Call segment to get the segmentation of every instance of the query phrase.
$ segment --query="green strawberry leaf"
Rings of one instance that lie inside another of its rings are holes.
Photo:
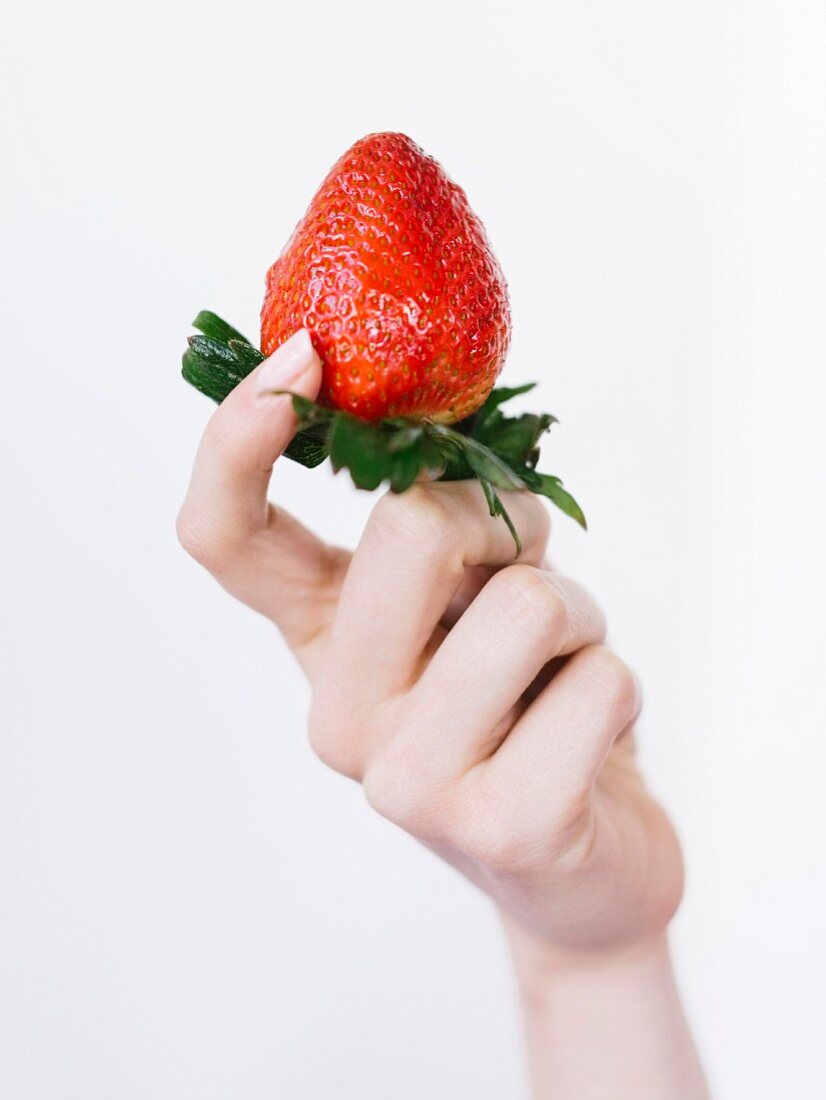
[[[330,457],[333,468],[336,472],[344,468],[349,469],[352,480],[357,487],[368,490],[376,489],[382,482],[390,478],[392,470],[392,456],[387,447],[385,436],[371,424],[347,415],[334,417],[330,433]]]
[[[182,361],[182,376],[200,391],[219,403],[223,400],[246,375],[247,371],[243,369],[240,363],[232,364],[223,359],[210,355],[204,356],[191,346],[184,354]]]
[[[324,462],[329,455],[329,425],[318,425],[312,428],[299,431],[284,450],[284,455],[288,458],[307,468],[312,469]]]
[[[210,311],[201,311],[194,320],[193,327],[211,339],[224,343],[235,341],[252,346],[250,341],[225,321]]]
[[[393,452],[389,452],[391,456],[390,472],[388,479],[391,491],[395,493],[402,493],[415,482],[422,470],[422,457],[417,444],[408,448]]]
[[[183,354],[182,371],[184,378],[205,394],[220,403],[263,357],[233,329],[214,315],[206,312],[198,315],[194,324],[202,329],[205,334],[188,337],[189,349]],[[232,343],[227,343],[215,333],[232,333]]]
[[[329,424],[335,414],[334,410],[321,406],[310,399],[287,390],[278,390],[273,393],[280,395],[290,396],[299,425],[302,429],[323,424]]]
[[[424,425],[416,422],[406,422],[401,418],[394,420],[385,420],[384,424],[396,428],[388,438],[388,448],[392,453],[403,452],[415,447],[420,443],[425,431]]]
[[[443,480],[478,478],[491,515],[502,519],[510,530],[519,556],[522,547],[520,538],[498,492],[531,491],[547,498],[585,529],[586,523],[582,509],[557,477],[536,471],[540,453],[539,441],[557,419],[549,414],[524,413],[510,418],[501,411],[502,404],[534,388],[534,382],[520,386],[496,388],[477,412],[452,426],[412,417],[393,417],[374,422],[363,421],[344,411],[327,408],[300,395],[290,394],[299,429],[285,451],[285,456],[311,469],[329,457],[335,472],[347,468],[356,487],[372,491],[385,481],[395,493],[406,491],[424,472]],[[202,311],[193,323],[202,335],[191,336],[181,364],[184,378],[219,404],[264,358],[263,354],[229,324],[210,311]]]
[[[466,436],[442,424],[433,424],[432,430],[458,448],[467,464],[476,476],[486,479],[497,488],[506,491],[519,491],[525,488],[525,484],[514,472],[506,462],[490,449],[472,437]]]
[[[499,406],[515,397],[531,391],[536,387],[536,383],[528,383],[515,387],[498,387],[492,390],[485,402],[475,415],[478,423],[484,422]]]
[[[265,357],[262,352],[250,345],[240,340],[232,339],[228,341],[228,346],[233,352],[238,360],[245,366],[251,370],[263,361]]]
[[[464,449],[447,438],[443,438],[437,443],[442,457],[442,471],[438,480],[455,481],[473,479],[476,475],[469,463]]]
[[[203,335],[192,335],[188,340],[189,347],[197,355],[208,362],[216,364],[224,363],[230,368],[237,368],[240,364],[240,359],[228,344]]]
[[[472,438],[479,440],[512,465],[527,465],[533,468],[539,456],[539,440],[557,419],[550,414],[525,413],[518,417],[504,417],[498,409],[494,414],[481,424],[476,425],[472,433]]]
[[[321,464],[329,455],[329,438],[333,411],[322,407],[302,396],[284,391],[279,391],[289,395],[298,421],[299,429],[284,452],[285,456],[308,468],[313,468]]]
[[[587,521],[582,509],[572,495],[564,488],[560,479],[551,475],[542,474],[530,469],[525,469],[522,473],[523,480],[530,490],[545,497],[550,500],[564,513],[575,520],[583,529],[587,531]]]
[[[510,516],[492,484],[485,477],[478,477],[487,502],[490,514],[494,518],[501,517],[507,525],[515,544],[517,558],[521,555],[523,547],[519,534]]]

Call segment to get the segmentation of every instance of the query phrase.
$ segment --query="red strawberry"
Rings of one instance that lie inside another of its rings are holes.
[[[324,364],[321,402],[368,420],[412,414],[436,421],[453,423],[481,407],[502,368],[510,337],[510,314],[505,280],[481,224],[469,206],[464,191],[447,177],[441,166],[404,134],[380,133],[361,138],[332,168],[269,274],[261,318],[261,350],[268,355],[299,328],[307,327]]]
[[[219,403],[264,359],[299,328],[308,328],[324,365],[320,404],[292,395],[298,430],[283,454],[310,469],[329,459],[334,470],[348,469],[356,487],[371,490],[386,482],[394,493],[406,491],[422,474],[449,480],[477,478],[492,515],[504,518],[519,554],[521,541],[499,492],[529,491],[543,495],[585,527],[583,511],[557,477],[539,472],[540,440],[556,419],[545,412],[506,416],[501,405],[533,388],[532,384],[493,389],[510,341],[510,315],[505,281],[478,219],[469,208],[464,192],[406,135],[382,132],[358,141],[331,170],[268,276],[262,313],[261,351],[232,326],[210,311],[199,312],[181,364],[185,379]]]

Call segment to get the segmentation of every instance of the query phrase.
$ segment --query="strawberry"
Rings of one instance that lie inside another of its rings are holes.
[[[505,280],[479,220],[470,208],[464,191],[449,179],[439,164],[403,133],[377,133],[361,139],[340,158],[321,185],[278,260],[270,267],[261,317],[261,350],[268,355],[299,328],[307,327],[324,366],[320,404],[346,410],[365,420],[413,414],[442,422],[454,422],[472,413],[484,402],[502,368],[510,337],[510,315]]]
[[[531,491],[545,496],[584,527],[584,514],[558,477],[538,472],[539,440],[556,419],[548,414],[505,415],[500,406],[534,386],[492,388],[502,367],[510,336],[510,316],[505,279],[463,191],[404,134],[371,134],[355,144],[333,167],[269,273],[261,316],[261,351],[218,316],[206,310],[197,316],[183,361],[184,378],[217,402],[297,329],[307,327],[324,365],[319,403],[291,395],[299,429],[284,455],[311,469],[329,457],[335,471],[347,467],[356,486],[370,490],[386,481],[394,493],[406,490],[423,472],[445,480],[477,477],[492,515],[505,519],[520,553],[520,539],[497,491]]]

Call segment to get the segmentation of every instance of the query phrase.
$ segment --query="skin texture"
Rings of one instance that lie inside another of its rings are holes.
[[[268,355],[301,327],[308,329],[323,363],[320,401],[371,421],[385,416],[416,415],[450,423],[471,413],[483,403],[502,367],[510,338],[510,315],[505,281],[481,224],[469,206],[464,191],[447,177],[440,165],[403,134],[379,133],[362,138],[338,160],[317,192],[282,253],[268,273],[261,319],[261,350]]]
[[[213,416],[204,434],[178,524],[179,540],[227,590],[278,624],[312,684],[309,738],[324,763],[361,783],[371,806],[457,867],[495,901],[507,932],[522,1000],[536,1097],[689,1100],[708,1096],[671,973],[664,932],[682,894],[682,862],[672,826],[643,783],[635,761],[633,732],[641,701],[636,677],[606,645],[604,613],[581,586],[544,565],[549,521],[543,505],[530,493],[510,494],[506,503],[525,541],[520,562],[513,564],[513,544],[505,525],[491,521],[476,483],[420,484],[401,496],[380,499],[354,554],[326,545],[266,499],[271,470],[295,427],[290,401],[271,392],[285,387],[313,399],[321,382],[321,365],[306,332],[299,332],[234,390]]]

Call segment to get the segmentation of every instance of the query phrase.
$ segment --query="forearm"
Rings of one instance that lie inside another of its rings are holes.
[[[512,926],[507,927],[521,999],[535,1100],[686,1100],[708,1100],[709,1093],[677,991],[665,936],[645,946],[610,954],[572,955],[550,949]]]

